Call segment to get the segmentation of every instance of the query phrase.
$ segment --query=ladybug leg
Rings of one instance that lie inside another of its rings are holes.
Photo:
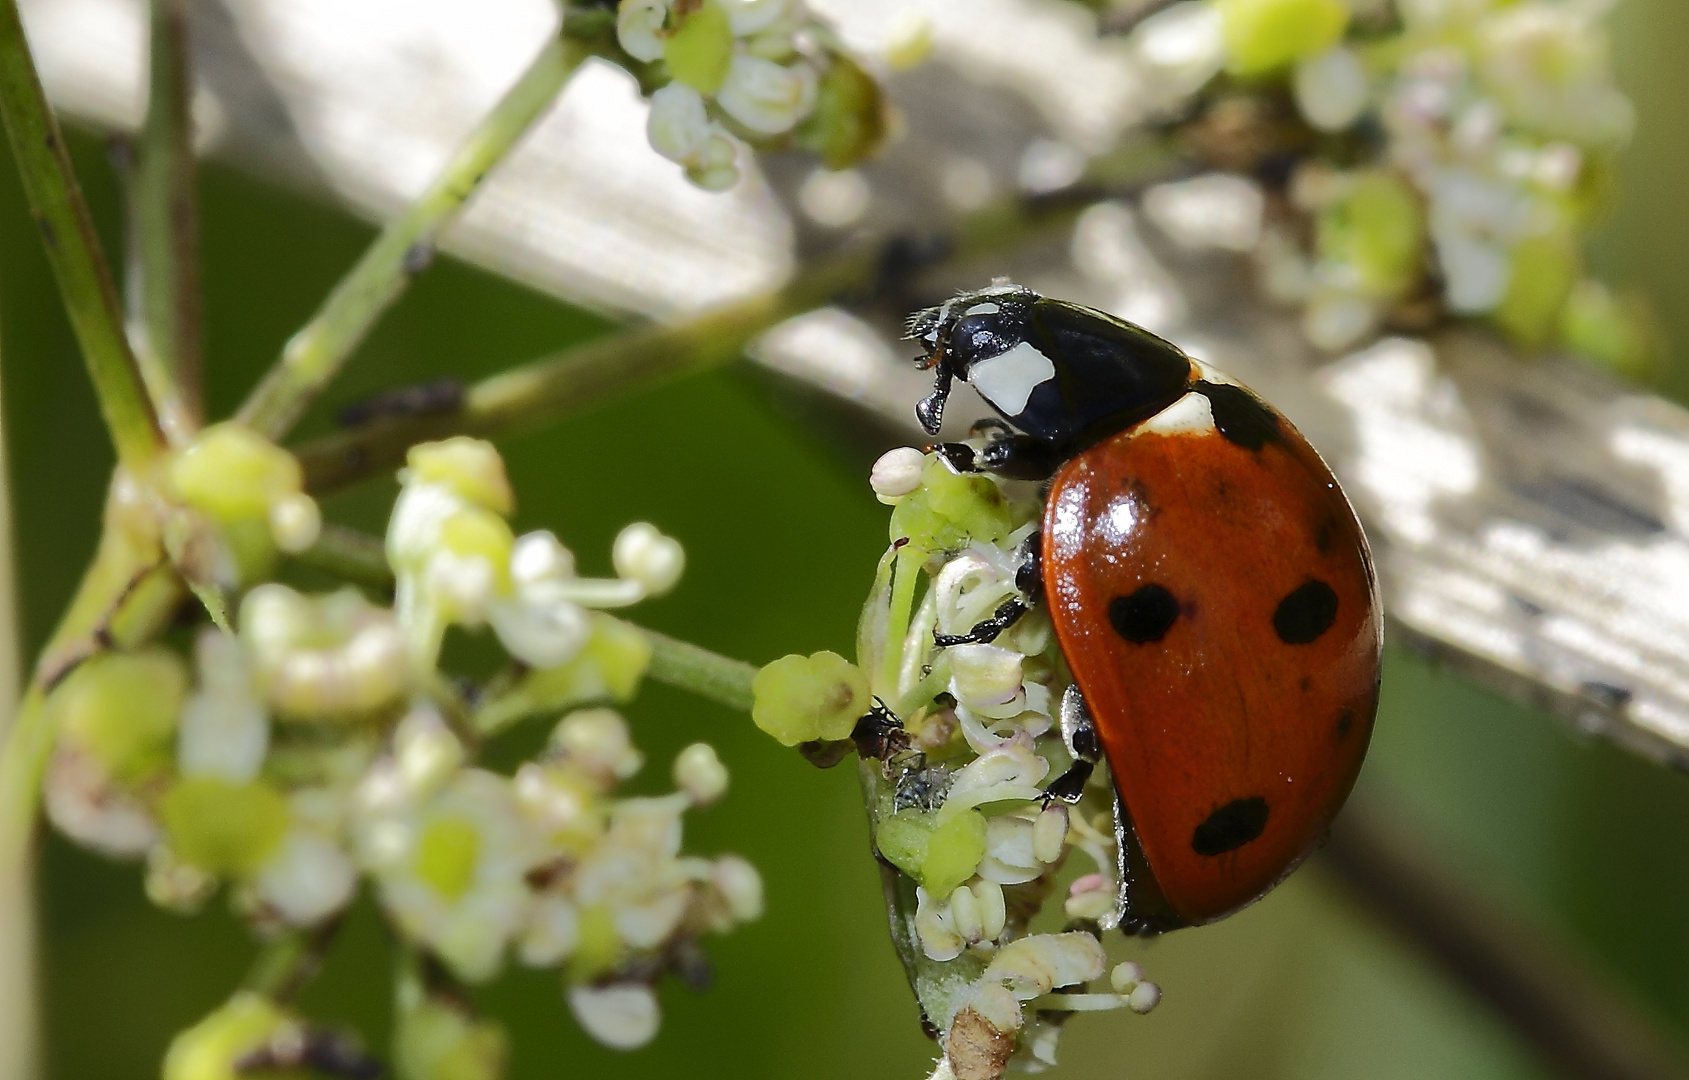
[[[933,447],[951,469],[959,473],[988,472],[1005,478],[1042,481],[1051,478],[1065,461],[1067,456],[1047,442],[1025,435],[998,431],[983,448],[976,450],[964,443],[942,443]],[[992,426],[1000,426],[992,421],[981,421]]]
[[[1016,572],[1015,584],[1021,595],[1004,601],[989,619],[982,620],[963,635],[934,634],[935,645],[942,647],[970,643],[988,644],[1014,625],[1042,595],[1041,533],[1035,530],[1023,540],[1018,551],[1022,561]]]
[[[999,605],[992,617],[978,623],[965,634],[953,635],[934,632],[934,641],[937,646],[942,647],[971,643],[988,644],[1014,625],[1028,610],[1026,602],[1017,597],[1012,597]]]
[[[1045,790],[1045,800],[1056,799],[1072,804],[1079,800],[1101,754],[1100,742],[1092,719],[1077,685],[1070,685],[1064,694],[1060,707],[1060,724],[1063,740],[1074,760],[1069,769],[1049,784]]]

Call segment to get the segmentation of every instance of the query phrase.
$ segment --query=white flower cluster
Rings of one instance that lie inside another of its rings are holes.
[[[1315,222],[1309,251],[1300,223],[1270,228],[1259,249],[1270,293],[1304,306],[1309,341],[1329,351],[1350,348],[1387,321],[1425,321],[1410,311],[1435,291],[1439,310],[1455,316],[1487,318],[1528,348],[1559,342],[1594,355],[1625,330],[1588,325],[1617,317],[1599,286],[1584,279],[1579,233],[1595,214],[1606,168],[1633,128],[1633,109],[1614,83],[1602,21],[1611,4],[1531,0],[1394,0],[1395,30],[1381,34],[1388,3],[1351,4],[1346,0],[1187,0],[1147,21],[1137,32],[1137,55],[1188,94],[1209,86],[1218,73],[1283,78],[1306,125],[1327,136],[1358,141],[1362,163],[1337,166],[1307,156],[1290,183],[1291,200]],[[1249,92],[1247,81],[1221,93]]]
[[[809,139],[835,169],[868,152],[877,141],[878,93],[865,93],[866,76],[840,52],[835,37],[806,10],[802,0],[620,0],[617,22],[617,40],[628,56],[646,65],[660,65],[664,83],[651,93],[647,133],[654,150],[684,167],[691,182],[714,192],[732,187],[740,177],[739,160],[747,141],[756,146],[780,144],[814,114],[832,73],[834,96],[855,118],[839,117],[839,130]],[[866,116],[871,133],[849,131]]]
[[[884,763],[882,803],[875,815],[879,854],[914,880],[913,938],[926,962],[976,964],[966,990],[950,1001],[950,1016],[932,1017],[947,1032],[967,1012],[1013,1038],[1030,1068],[1054,1064],[1057,1027],[1033,1021],[1032,1011],[1152,1008],[1160,993],[1133,964],[1120,966],[1111,992],[1069,993],[1108,970],[1099,931],[1114,924],[1115,855],[1107,785],[1100,777],[1075,806],[1044,798],[1044,786],[1071,762],[1053,713],[1067,684],[1048,618],[1034,608],[989,643],[936,644],[935,636],[963,636],[1020,595],[1015,579],[1025,560],[1023,541],[1039,524],[1033,486],[953,473],[934,455],[903,447],[885,454],[875,466],[870,481],[879,499],[893,506],[892,543],[861,623],[858,657],[876,696],[902,719],[910,748]],[[1069,886],[1064,915],[1092,929],[1032,935],[1027,926],[1077,847],[1092,865]]]
[[[249,588],[237,608],[235,635],[208,627],[196,640],[194,669],[167,647],[101,654],[72,669],[46,700],[57,736],[46,783],[47,810],[64,833],[110,856],[145,858],[148,896],[171,910],[195,911],[225,882],[236,908],[262,931],[315,927],[338,917],[367,877],[398,934],[464,983],[492,978],[513,948],[526,965],[562,968],[571,1006],[585,1028],[609,1046],[636,1047],[655,1035],[658,1017],[652,985],[663,972],[702,964],[696,940],[759,916],[762,884],[753,866],[733,855],[708,860],[681,853],[682,814],[716,802],[728,788],[728,772],[708,744],[690,745],[674,761],[675,794],[658,798],[619,798],[615,789],[642,765],[620,713],[588,704],[630,697],[651,655],[642,633],[592,609],[624,606],[674,588],[685,564],[681,546],[646,523],[628,526],[613,544],[616,579],[580,579],[568,550],[548,531],[515,537],[506,521],[513,500],[499,454],[486,442],[455,439],[413,448],[386,542],[397,585],[394,607],[381,606],[354,589],[310,596],[273,581]],[[516,663],[490,694],[461,694],[436,665],[447,627],[489,625]],[[475,766],[478,738],[534,713],[563,715],[546,750],[508,777]],[[468,1038],[475,1025],[447,1016],[438,1022]],[[276,463],[262,444],[246,457],[268,470]]]

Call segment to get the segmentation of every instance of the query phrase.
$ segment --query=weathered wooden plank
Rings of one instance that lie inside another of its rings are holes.
[[[1292,318],[1258,296],[1249,262],[1228,248],[1247,247],[1260,209],[1245,186],[1220,184],[1204,213],[1200,187],[1150,197],[1147,212],[1121,202],[1094,207],[1065,244],[972,268],[945,284],[962,287],[996,274],[1117,311],[1168,335],[1255,386],[1301,425],[1343,478],[1375,542],[1391,623],[1399,640],[1638,752],[1681,766],[1689,754],[1689,414],[1565,361],[1519,362],[1479,335],[1448,333],[1428,343],[1391,337],[1342,358],[1319,357],[1304,344]],[[1122,41],[1095,41],[1073,6],[1018,0],[921,0],[938,42],[936,65],[892,81],[909,135],[858,177],[869,197],[861,217],[839,216],[809,163],[779,158],[727,197],[697,192],[644,146],[642,109],[626,78],[602,67],[586,72],[448,238],[448,249],[527,283],[600,308],[665,318],[772,285],[802,257],[856,231],[919,228],[1001,192],[1059,184],[1081,157],[1126,131],[1150,98]],[[420,5],[403,0],[198,0],[201,119],[210,148],[381,217],[414,191],[515,72],[554,14],[549,0]],[[49,87],[64,108],[99,125],[127,127],[140,115],[141,0],[24,0]],[[905,362],[891,312],[829,312],[777,329],[758,351],[763,362],[913,431],[908,410],[923,381]],[[817,2],[864,49],[898,4]]]

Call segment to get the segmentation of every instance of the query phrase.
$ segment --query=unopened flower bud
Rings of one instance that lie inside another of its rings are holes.
[[[269,999],[259,994],[243,991],[201,1021],[176,1035],[167,1052],[163,1066],[163,1080],[237,1080],[245,1074],[240,1065],[245,1058],[269,1045],[296,1023]]]
[[[959,886],[951,893],[949,902],[952,924],[956,932],[966,943],[978,943],[982,938],[982,927],[978,902],[973,892],[967,886]]]
[[[1127,961],[1114,966],[1110,974],[1111,985],[1117,994],[1128,995],[1140,984],[1144,981],[1144,972],[1141,966],[1135,962]]]
[[[704,190],[713,191],[725,191],[734,186],[741,177],[737,162],[741,144],[718,125],[712,125],[711,134],[699,160],[689,164],[686,173],[689,180]]]
[[[618,712],[608,707],[577,710],[562,719],[554,730],[551,739],[552,746],[566,755],[569,760],[601,778],[606,786],[634,775],[643,763],[643,756],[633,747],[626,722]]]
[[[752,718],[758,727],[788,747],[815,740],[841,740],[848,737],[871,702],[866,674],[838,654],[824,650],[808,657],[789,655],[764,666],[754,677]]]
[[[315,500],[303,493],[294,493],[279,498],[269,508],[268,518],[273,538],[280,551],[296,554],[309,548],[318,540],[322,525],[321,511]]]
[[[264,780],[239,784],[207,776],[182,779],[160,801],[158,809],[171,849],[186,862],[210,874],[245,879],[262,867],[279,848],[289,826],[290,812],[285,798]]]
[[[1116,894],[1112,883],[1100,874],[1089,874],[1076,879],[1070,886],[1069,895],[1064,904],[1065,915],[1071,919],[1101,923],[1113,913],[1116,903]]]
[[[133,653],[103,652],[79,664],[47,697],[46,709],[59,738],[94,757],[114,780],[131,781],[147,778],[168,766],[187,683],[186,666],[175,653],[157,646]]]
[[[253,430],[233,421],[208,426],[172,460],[168,476],[178,498],[223,523],[239,520],[265,520],[277,499],[302,492],[303,482],[301,467],[292,455]]]
[[[707,806],[719,800],[726,791],[729,783],[728,772],[713,747],[706,743],[695,743],[683,749],[673,762],[674,781],[696,806]]]
[[[1349,21],[1350,11],[1344,0],[1216,0],[1221,14],[1229,68],[1234,75],[1247,76],[1266,74],[1282,68],[1301,58],[1322,53],[1340,40]]]
[[[465,758],[465,749],[434,708],[424,706],[412,709],[395,728],[393,738],[394,754],[402,780],[413,794],[425,795],[435,790],[462,765]]]
[[[684,550],[678,541],[661,533],[651,524],[637,521],[621,530],[613,545],[612,560],[618,575],[639,583],[649,596],[661,596],[672,590],[679,581],[685,566]]]
[[[751,863],[739,856],[728,854],[717,857],[711,865],[711,880],[723,896],[733,917],[740,922],[749,922],[760,918],[764,908],[763,883],[760,874]]]
[[[1365,68],[1358,55],[1348,48],[1338,47],[1302,60],[1297,64],[1294,85],[1298,107],[1311,125],[1323,131],[1334,132],[1347,128],[1357,120],[1365,109],[1370,88]]]
[[[394,1037],[394,1066],[400,1080],[499,1080],[504,1076],[508,1049],[508,1040],[501,1026],[494,1021],[470,1016],[456,1003],[433,997],[426,997],[399,1010]]]
[[[893,505],[896,500],[915,491],[919,487],[927,456],[913,447],[899,447],[886,452],[873,465],[870,476],[870,485],[881,502]]]
[[[407,484],[439,484],[469,503],[506,517],[514,510],[514,497],[501,456],[491,443],[465,436],[457,436],[441,441],[418,444],[407,452],[407,467],[401,478]]]
[[[651,95],[647,129],[648,140],[658,153],[672,161],[683,164],[692,163],[701,159],[706,149],[712,129],[703,97],[697,90],[677,81],[660,88]]]
[[[1154,982],[1141,982],[1126,995],[1128,1008],[1139,1014],[1146,1014],[1155,1008],[1161,997],[1160,987]]]
[[[660,1012],[654,991],[644,984],[624,983],[600,987],[585,985],[571,987],[567,995],[571,1011],[588,1034],[600,1043],[613,1049],[630,1050],[644,1046],[654,1038],[660,1024]]]
[[[1043,864],[1052,864],[1059,860],[1064,847],[1069,823],[1069,808],[1061,802],[1052,800],[1040,812],[1034,823],[1032,850],[1034,857]]]

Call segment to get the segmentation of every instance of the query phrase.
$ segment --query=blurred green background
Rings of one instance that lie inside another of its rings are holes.
[[[712,944],[720,979],[704,996],[665,987],[663,1032],[653,1046],[630,1056],[601,1049],[577,1031],[551,978],[515,969],[481,996],[514,1034],[513,1077],[920,1077],[931,1054],[889,944],[851,770],[817,772],[725,710],[652,685],[630,710],[652,788],[663,786],[672,753],[697,738],[714,741],[735,776],[732,797],[695,820],[689,847],[743,852],[765,872],[769,912],[761,923]],[[754,373],[727,370],[606,408],[504,446],[521,502],[518,525],[554,527],[590,570],[605,570],[615,529],[644,517],[686,541],[690,570],[679,592],[640,611],[649,625],[755,662],[826,647],[848,651],[857,606],[884,540],[884,510],[868,495],[860,461],[812,436]],[[1399,651],[1390,655],[1376,743],[1357,799],[1387,798],[1405,826],[1494,896],[1584,943],[1680,1033],[1689,1037],[1689,779],[1575,737],[1558,723],[1492,696]],[[1063,1075],[1141,1078],[1533,1077],[1547,1074],[1482,1007],[1365,919],[1313,868],[1230,922],[1132,948],[1167,994],[1157,1013],[1078,1018],[1065,1043]],[[60,1080],[154,1076],[169,1035],[214,1007],[243,973],[254,947],[220,905],[191,921],[156,911],[144,901],[137,867],[111,864],[48,838],[40,876],[48,1076]],[[110,454],[10,163],[0,170],[0,338],[26,646],[38,647],[93,546]],[[213,165],[202,178],[211,410],[226,413],[365,242],[370,230],[336,213]],[[1610,281],[1649,292],[1679,353],[1689,342],[1689,214],[1682,193],[1689,152],[1682,102],[1689,100],[1689,5],[1680,0],[1626,0],[1614,22],[1620,78],[1639,104],[1639,136],[1627,156],[1619,208],[1597,243],[1597,264]],[[420,281],[333,390],[330,405],[384,386],[450,373],[470,379],[606,329],[602,321],[444,259]],[[389,955],[368,904],[360,907],[303,1004],[312,1015],[348,1021],[377,1047],[386,1045]],[[98,139],[77,138],[77,163],[111,247],[117,224],[114,182]],[[395,487],[383,481],[331,502],[330,517],[378,530]],[[1689,400],[1689,364],[1663,374],[1661,391]]]

